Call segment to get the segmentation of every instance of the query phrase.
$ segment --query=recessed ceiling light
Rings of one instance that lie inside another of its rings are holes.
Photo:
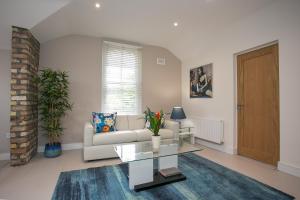
[[[179,25],[178,22],[174,22],[173,25],[176,27]]]
[[[98,8],[102,7],[101,6],[100,3],[95,3],[95,7]]]

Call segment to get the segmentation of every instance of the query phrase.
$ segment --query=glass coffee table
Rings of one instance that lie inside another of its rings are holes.
[[[114,148],[119,157],[123,163],[127,164],[127,173],[129,181],[129,188],[136,191],[139,191],[158,186],[173,182],[181,181],[187,179],[178,169],[178,155],[184,153],[193,152],[203,150],[203,147],[187,143],[181,143],[177,140],[165,140],[161,142],[159,149],[152,149],[152,141],[142,142],[138,143],[126,144],[115,145]]]

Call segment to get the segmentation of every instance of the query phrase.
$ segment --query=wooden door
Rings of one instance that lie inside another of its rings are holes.
[[[277,44],[263,48],[240,55],[237,58],[238,88],[238,103],[237,107],[238,111],[238,154],[244,156],[270,164],[277,165],[277,161],[279,161],[279,81],[278,50],[278,44]]]

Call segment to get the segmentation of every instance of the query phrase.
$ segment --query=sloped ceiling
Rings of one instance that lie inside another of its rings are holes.
[[[30,29],[37,24],[57,11],[72,0],[1,0],[0,3],[0,49],[11,49],[11,26],[18,26]]]
[[[205,48],[205,43],[210,34],[221,30],[241,19],[248,16],[278,0],[74,0],[33,27],[32,31],[42,43],[60,37],[68,35],[83,35],[112,38],[147,44],[162,46],[168,49],[181,59],[187,58],[191,54]],[[34,12],[36,6],[35,2],[45,2],[49,3],[55,0],[29,0],[25,2],[30,2],[31,7],[28,6],[28,12]],[[95,9],[95,2],[102,4],[100,9]],[[28,19],[27,27],[29,27],[35,24]],[[179,23],[178,27],[172,26],[175,21]],[[40,16],[42,12],[40,11],[35,15]],[[34,18],[35,23],[40,19]],[[53,9],[49,9],[49,14]],[[63,1],[55,1],[60,3]]]

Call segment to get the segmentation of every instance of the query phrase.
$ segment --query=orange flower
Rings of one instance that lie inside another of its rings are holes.
[[[110,131],[110,127],[108,125],[104,125],[102,129],[103,132],[109,132]]]
[[[161,116],[160,112],[157,112],[155,115],[157,119],[160,119]]]

